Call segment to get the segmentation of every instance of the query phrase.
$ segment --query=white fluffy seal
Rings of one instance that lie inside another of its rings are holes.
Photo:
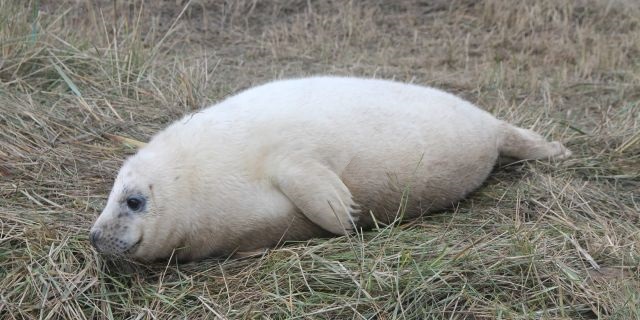
[[[140,260],[156,260],[173,256],[184,261],[274,246],[283,240],[302,240],[320,236],[348,234],[354,227],[371,228],[375,218],[379,224],[395,220],[400,201],[405,201],[405,217],[410,218],[426,212],[448,207],[482,184],[500,156],[518,159],[561,159],[571,154],[560,142],[548,142],[532,131],[515,127],[455,96],[432,88],[383,80],[334,77],[314,77],[271,82],[245,91],[204,110],[188,115],[154,136],[148,144],[125,162],[117,177],[105,208],[93,226],[90,235],[91,241],[100,252],[127,256]]]

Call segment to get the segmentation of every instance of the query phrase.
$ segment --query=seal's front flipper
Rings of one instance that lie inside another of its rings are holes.
[[[280,189],[307,218],[324,229],[335,234],[342,235],[348,234],[353,230],[355,221],[352,215],[358,213],[357,207],[352,198],[351,193],[338,176],[326,166],[312,160],[302,161],[284,161],[278,164],[276,169],[272,176],[272,180],[275,186]]]

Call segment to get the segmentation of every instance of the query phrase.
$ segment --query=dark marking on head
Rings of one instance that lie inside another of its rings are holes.
[[[175,177],[174,180],[175,181],[176,181],[181,177],[179,175]]]
[[[126,186],[123,186],[119,201],[121,202],[125,202],[128,196],[132,193],[130,189]]]
[[[153,199],[155,202],[155,196],[153,186],[153,184],[149,184],[149,187],[151,199]]]

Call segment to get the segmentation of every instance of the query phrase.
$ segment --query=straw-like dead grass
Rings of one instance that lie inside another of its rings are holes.
[[[593,318],[640,319],[640,6],[633,0],[439,1],[366,1],[334,2],[294,0],[264,1],[0,1],[0,319],[191,318],[347,318],[351,319],[500,318]],[[231,261],[209,260],[194,264],[145,266],[103,260],[89,245],[86,232],[101,209],[120,163],[136,147],[109,139],[115,135],[143,141],[173,119],[248,86],[274,78],[318,73],[375,76],[432,85],[460,94],[508,120],[566,141],[576,156],[562,164],[528,163],[501,167],[481,189],[453,210],[399,226],[352,237],[291,244],[260,257]]]

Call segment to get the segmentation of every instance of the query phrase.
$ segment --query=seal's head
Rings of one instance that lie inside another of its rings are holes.
[[[160,195],[166,195],[171,190],[161,190],[167,186],[162,170],[163,164],[158,161],[152,152],[146,150],[142,150],[126,161],[119,172],[105,207],[91,229],[89,237],[92,244],[100,252],[108,255],[123,256],[133,258],[137,260],[153,260],[170,256],[174,248],[179,247],[181,241],[176,224],[180,223],[175,216],[161,214],[167,206],[163,201],[172,201]]]

